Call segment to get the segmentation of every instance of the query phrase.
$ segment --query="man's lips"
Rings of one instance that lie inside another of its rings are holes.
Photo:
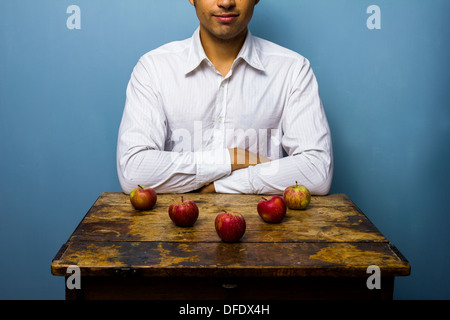
[[[218,14],[213,16],[221,22],[225,23],[229,23],[231,22],[238,17],[238,14]]]

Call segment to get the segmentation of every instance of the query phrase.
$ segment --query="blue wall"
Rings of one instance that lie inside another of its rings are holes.
[[[50,275],[50,261],[102,191],[120,191],[115,168],[115,152],[117,132],[125,100],[125,90],[132,68],[142,54],[164,43],[189,37],[198,24],[194,11],[187,0],[158,1],[154,0],[1,0],[0,8],[0,299],[63,299],[64,279]],[[449,217],[450,155],[449,25],[446,18],[450,13],[450,1],[446,0],[296,0],[260,0],[250,26],[252,33],[297,51],[310,59],[316,74],[333,136],[335,159],[335,175],[331,191],[346,193],[406,257],[412,265],[411,276],[396,279],[395,299],[450,299]],[[381,29],[369,30],[366,25],[368,5],[377,4],[381,10]],[[81,8],[81,29],[67,29],[68,6],[75,4]]]

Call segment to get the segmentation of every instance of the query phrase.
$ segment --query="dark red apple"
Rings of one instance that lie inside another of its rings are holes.
[[[277,195],[271,196],[265,196],[259,201],[257,205],[257,209],[258,213],[262,219],[266,222],[271,223],[280,223],[284,218],[286,214],[286,206],[283,198]]]
[[[181,200],[177,200],[172,203],[169,207],[168,212],[171,219],[177,226],[186,227],[190,227],[194,225],[198,218],[199,214],[199,210],[195,202],[190,200],[183,199],[183,196],[181,196]]]
[[[138,210],[151,210],[154,206],[156,204],[157,198],[157,194],[155,190],[151,188],[138,185],[138,186],[133,189],[130,194],[130,201],[134,208]]]
[[[311,199],[311,195],[309,190],[304,186],[300,185],[296,182],[296,186],[290,186],[285,189],[283,195],[286,205],[290,209],[305,209],[309,204]]]
[[[217,233],[221,239],[225,242],[236,242],[240,240],[244,234],[246,229],[246,223],[245,219],[241,213],[235,212],[229,212],[223,211],[216,216],[215,221],[215,228]]]

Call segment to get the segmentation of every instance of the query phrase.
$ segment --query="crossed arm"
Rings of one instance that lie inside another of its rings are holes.
[[[331,137],[327,121],[318,93],[318,87],[313,74],[309,67],[305,66],[300,72],[284,107],[279,127],[281,133],[279,149],[288,155],[283,157],[275,156],[270,159],[242,149],[225,147],[217,149],[178,152],[164,150],[167,139],[167,130],[164,110],[158,103],[158,99],[144,75],[138,72],[132,76],[127,91],[127,100],[119,132],[117,151],[117,169],[120,183],[123,191],[128,194],[137,184],[145,185],[153,188],[160,193],[182,193],[197,190],[202,192],[270,194],[281,194],[286,187],[298,181],[309,189],[312,194],[319,195],[327,194],[330,190],[333,172],[333,163]]]
[[[258,164],[265,163],[271,161],[270,159],[240,148],[234,148],[232,149],[228,149],[230,157],[231,163],[231,172],[236,170],[248,168],[249,166],[253,166]],[[216,191],[214,186],[214,182],[212,182],[199,189],[199,192],[204,193],[213,193]]]

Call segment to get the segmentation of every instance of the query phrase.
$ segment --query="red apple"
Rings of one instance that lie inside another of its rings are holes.
[[[257,209],[258,213],[262,219],[266,222],[271,223],[280,223],[284,218],[286,214],[286,206],[283,198],[277,195],[271,196],[265,196],[259,201],[257,205]]]
[[[190,227],[194,225],[199,215],[199,210],[195,202],[190,200],[185,200],[181,195],[181,200],[177,200],[172,203],[169,207],[168,212],[171,219],[177,226],[184,227]]]
[[[149,210],[153,208],[156,203],[157,199],[157,194],[155,190],[151,188],[138,185],[138,186],[133,189],[130,194],[130,199],[131,203],[135,209],[140,210]]]
[[[304,186],[300,185],[296,182],[296,186],[290,186],[285,189],[283,195],[286,205],[290,209],[305,209],[309,204],[311,199],[311,195],[309,190]]]
[[[227,212],[223,211],[216,216],[215,221],[215,228],[217,233],[221,239],[225,242],[236,242],[240,240],[244,234],[246,229],[246,222],[244,217],[240,213],[236,212]]]

